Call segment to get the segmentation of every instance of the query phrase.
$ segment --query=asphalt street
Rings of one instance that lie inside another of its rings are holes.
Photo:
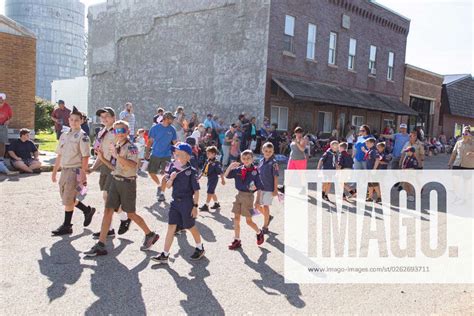
[[[226,249],[233,236],[230,210],[235,192],[232,181],[217,190],[223,208],[219,211],[199,214],[198,225],[204,240],[206,257],[197,263],[189,260],[195,245],[189,232],[176,238],[171,252],[169,265],[157,265],[149,259],[162,251],[166,229],[168,204],[156,202],[155,188],[148,178],[139,178],[137,211],[162,237],[149,253],[138,250],[144,237],[138,227],[132,224],[129,232],[110,241],[108,245],[109,256],[92,259],[84,258],[82,253],[94,245],[91,234],[98,230],[103,212],[103,203],[98,186],[98,173],[89,177],[89,193],[85,201],[99,210],[89,228],[84,229],[82,225],[83,217],[80,211],[73,216],[74,234],[67,237],[51,237],[50,232],[63,221],[63,213],[56,184],[50,182],[50,172],[39,175],[0,179],[1,213],[1,268],[0,291],[2,315],[130,315],[182,313],[193,314],[338,314],[342,313],[371,314],[376,313],[429,314],[474,313],[472,285],[362,284],[331,285],[327,284],[285,284],[283,276],[284,240],[283,205],[278,203],[272,208],[275,218],[270,228],[272,232],[262,246],[257,247],[254,233],[243,223],[242,228],[242,248],[239,252]],[[114,227],[118,229],[119,219],[114,217]],[[205,188],[205,180],[201,180],[201,187]]]

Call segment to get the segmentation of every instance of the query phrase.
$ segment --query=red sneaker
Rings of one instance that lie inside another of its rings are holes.
[[[260,245],[264,243],[264,233],[262,229],[261,231],[258,235],[257,233],[257,245]]]
[[[236,239],[228,246],[229,250],[235,250],[241,247],[241,241]]]

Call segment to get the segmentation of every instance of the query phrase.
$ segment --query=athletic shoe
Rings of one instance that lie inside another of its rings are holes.
[[[113,238],[115,237],[115,233],[114,229],[110,229],[112,230],[109,230],[107,234],[107,238]],[[97,232],[92,235],[93,239],[99,239],[100,235],[100,232]]]
[[[231,250],[235,250],[239,248],[241,248],[242,244],[241,246],[241,241],[236,239],[227,247]]]
[[[165,255],[163,251],[159,256],[153,257],[152,256],[151,260],[159,263],[168,263],[169,255]]]
[[[161,202],[167,201],[166,200],[165,195],[162,193],[160,193],[158,197],[158,201]]]
[[[209,208],[207,204],[205,204],[199,208],[200,211],[205,212],[209,212]]]
[[[62,225],[56,229],[57,230],[52,231],[52,235],[55,236],[68,235],[73,233],[72,226],[73,225],[64,225],[64,224]]]
[[[377,198],[376,203],[381,204],[382,202],[381,198]]]
[[[214,205],[210,208],[215,210],[217,209],[220,209],[221,205],[220,207],[220,203],[214,203]]]
[[[268,227],[262,227],[262,230],[263,234],[269,234],[269,230]]]
[[[84,255],[91,257],[107,255],[107,251],[105,247],[102,246],[97,243],[88,251],[84,252]]]
[[[367,197],[366,202],[373,202],[373,199],[372,198],[368,198]]]
[[[258,235],[257,233],[257,245],[259,245],[263,244],[264,240],[264,233],[262,229],[261,231]]]
[[[145,236],[143,244],[140,249],[144,251],[150,249],[158,240],[159,239],[159,235],[153,232],[149,235]]]
[[[96,211],[96,209],[89,206],[89,212],[85,213],[84,215],[84,219],[83,226],[85,227],[89,226]]]
[[[329,197],[327,195],[323,194],[322,198],[324,198],[322,199],[328,202],[330,202]]]
[[[132,220],[128,219],[126,220],[121,220],[121,223],[118,232],[119,235],[122,235],[126,233],[129,229],[129,228],[131,221]]]
[[[157,191],[156,196],[159,197],[160,196],[162,192],[161,193],[161,188],[159,188],[161,187],[157,188]]]
[[[203,246],[201,251],[199,248],[195,248],[195,250],[193,254],[194,255],[191,255],[190,259],[195,261],[200,259],[205,255],[205,251]]]

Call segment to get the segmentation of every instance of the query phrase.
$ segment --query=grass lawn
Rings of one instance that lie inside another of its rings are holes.
[[[39,145],[39,150],[42,151],[47,151],[54,152],[56,149],[57,144],[56,135],[54,132],[45,132],[44,131],[37,133],[35,136],[35,140]]]

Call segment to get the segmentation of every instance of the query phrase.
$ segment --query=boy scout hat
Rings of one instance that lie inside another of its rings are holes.
[[[84,118],[83,114],[74,106],[73,105],[73,109],[71,113],[72,114],[80,116],[82,118]]]
[[[411,146],[410,146],[403,151],[405,152],[410,152],[414,153],[416,151],[415,147]]]
[[[191,156],[192,154],[192,149],[190,145],[186,143],[180,143],[172,147],[172,151],[174,152],[176,150],[184,151],[185,152]]]
[[[112,116],[115,117],[115,111],[110,107],[106,107],[102,108],[98,110],[97,109],[96,116],[100,116],[103,113],[108,113]]]

